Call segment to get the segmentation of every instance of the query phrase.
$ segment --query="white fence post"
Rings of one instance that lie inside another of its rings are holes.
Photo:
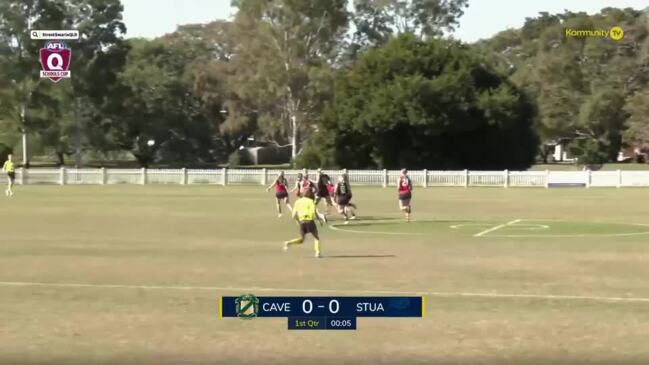
[[[389,183],[388,169],[384,169],[383,172],[383,184],[382,184],[384,188],[387,188]]]
[[[228,170],[227,168],[223,168],[222,171],[222,185],[225,186],[228,184],[228,180],[227,173],[228,175]]]
[[[545,187],[546,189],[549,188],[549,183],[550,185],[549,180],[550,180],[549,178],[550,174],[549,170],[545,170]]]
[[[20,170],[20,179],[19,181],[20,185],[24,185],[26,180],[25,178],[26,176],[27,170],[23,167],[21,167]]]
[[[509,183],[510,177],[509,171],[510,170],[506,169],[504,171],[504,187],[507,188],[509,187]]]
[[[99,170],[101,170],[101,185],[105,185],[107,182],[107,175],[106,168],[103,167]]]
[[[464,178],[465,176],[464,183],[464,187],[467,188],[469,187],[469,171],[470,170],[466,169],[464,171]]]
[[[267,185],[268,177],[268,173],[267,168],[263,168],[262,170],[263,176],[262,175],[261,185],[265,186]]]
[[[424,176],[423,183],[423,187],[426,188],[428,187],[428,171],[429,170],[425,169],[423,171]]]
[[[188,176],[187,169],[183,167],[181,170],[182,170],[181,184],[183,185],[187,185],[188,181]]]
[[[146,168],[141,168],[141,185],[146,185],[147,183],[147,175]]]
[[[622,172],[619,168],[617,171],[617,183],[616,187],[619,188],[621,188],[622,184]]]
[[[66,172],[65,167],[61,167],[60,169],[59,184],[61,185],[65,185],[66,182],[65,179]]]
[[[590,188],[591,186],[591,182],[592,176],[591,171],[592,170],[588,169],[586,171],[586,188]]]

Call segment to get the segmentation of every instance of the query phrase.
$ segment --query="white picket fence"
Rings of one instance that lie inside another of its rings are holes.
[[[16,183],[21,184],[50,184],[65,185],[94,184],[98,185],[109,184],[171,184],[194,185],[198,184],[237,185],[251,184],[264,185],[270,184],[280,170],[268,169],[94,169],[21,169],[16,170]],[[495,171],[436,171],[421,170],[408,172],[415,185],[426,187],[448,186],[453,187],[539,187],[568,186],[599,187],[649,187],[649,171]],[[400,172],[395,170],[351,170],[347,171],[352,185],[381,186],[396,186]],[[285,170],[285,175],[290,184],[294,182],[297,174],[307,170]],[[325,170],[328,175],[334,179],[347,170]],[[316,171],[310,171],[310,178],[314,178]]]

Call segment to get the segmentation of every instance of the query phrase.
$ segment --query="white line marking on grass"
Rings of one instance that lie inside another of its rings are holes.
[[[359,224],[351,224],[347,225],[341,224],[331,224],[327,226],[333,230],[343,232],[355,233],[368,234],[395,235],[427,235],[423,233],[403,232],[379,231],[368,231],[349,229],[354,227],[356,225],[361,225]],[[373,221],[369,221],[366,223],[395,223],[395,221],[387,220],[377,220]],[[401,222],[405,225],[407,223]],[[411,223],[416,221],[412,220]]]
[[[466,227],[483,227],[487,226],[490,227],[494,224],[486,223],[479,223],[475,222],[477,223],[467,223],[457,224],[449,226],[449,228],[454,229],[458,229]]]
[[[649,297],[617,297],[595,296],[565,295],[539,294],[522,294],[487,292],[482,293],[474,292],[444,292],[425,290],[351,290],[306,288],[302,289],[292,288],[238,287],[198,286],[154,285],[97,284],[71,283],[20,282],[5,282],[0,282],[0,286],[11,287],[47,287],[80,288],[127,289],[170,290],[191,291],[191,290],[214,291],[255,292],[280,292],[313,293],[348,295],[368,294],[397,295],[408,295],[417,296],[422,295],[439,297],[494,298],[527,299],[550,300],[612,302],[649,302]]]
[[[523,219],[516,219],[509,222],[495,226],[480,232],[474,235],[474,237],[481,237],[491,232],[493,232],[508,226],[513,225],[520,222]]]

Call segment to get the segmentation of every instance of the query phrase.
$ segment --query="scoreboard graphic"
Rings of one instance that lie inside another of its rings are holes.
[[[269,317],[273,318],[284,317],[288,319],[288,330],[355,330],[357,326],[357,317],[405,318],[409,317],[423,318],[425,313],[425,297],[274,297],[258,297],[252,294],[246,294],[238,297],[225,296],[219,298],[219,313],[221,318],[232,318],[249,319]]]

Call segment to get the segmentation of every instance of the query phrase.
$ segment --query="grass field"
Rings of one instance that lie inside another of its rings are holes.
[[[355,196],[361,220],[345,227],[338,222],[321,230],[325,258],[314,259],[311,241],[284,254],[281,241],[296,236],[296,225],[287,218],[277,219],[271,194],[258,187],[156,186],[19,186],[13,199],[0,199],[0,364],[501,364],[649,364],[649,226],[649,189],[569,189],[433,188],[414,191],[414,222],[407,224],[400,221],[393,189],[355,188]],[[286,319],[218,319],[218,296],[248,293],[263,295],[425,295],[427,307],[424,319],[359,319],[356,332],[287,331]]]

